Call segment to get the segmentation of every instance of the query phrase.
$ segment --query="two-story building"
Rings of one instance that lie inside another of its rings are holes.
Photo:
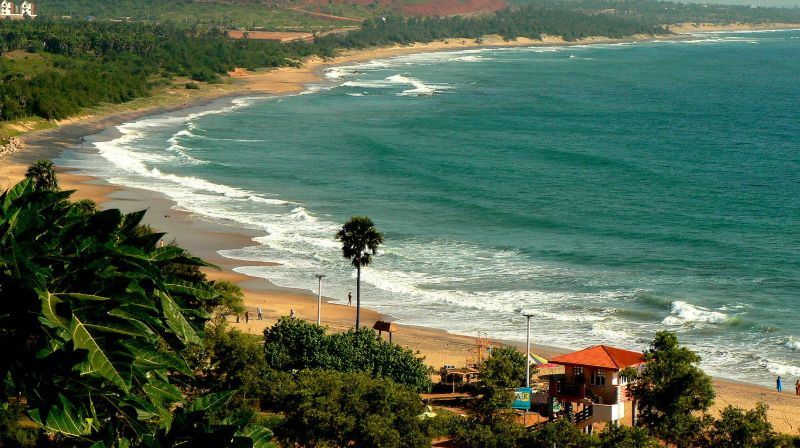
[[[10,16],[15,13],[14,8],[15,10],[15,6],[13,2],[5,0],[3,0],[0,4],[0,16]]]
[[[23,19],[27,17],[31,18],[36,17],[34,3],[26,0],[18,6],[11,0],[3,0],[0,4],[0,17],[15,19]]]
[[[23,15],[24,16],[34,17],[34,6],[32,2],[27,1],[23,1],[20,6],[19,11],[19,13]]]
[[[627,380],[620,373],[628,367],[639,368],[644,362],[644,355],[640,353],[603,345],[598,345],[575,352],[551,358],[550,363],[564,365],[565,374],[552,377],[550,384],[550,395],[566,406],[584,410],[591,418],[586,420],[588,425],[594,422],[607,422],[618,421],[626,415],[625,408],[627,403],[630,408],[630,400]]]

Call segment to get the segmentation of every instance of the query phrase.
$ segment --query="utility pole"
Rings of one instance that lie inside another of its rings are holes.
[[[527,319],[526,342],[526,387],[530,388],[530,320],[533,315],[529,314],[523,314]]]
[[[530,320],[533,315],[529,314],[522,314],[527,318],[526,333],[526,371],[525,384],[529,394],[529,398],[531,396],[530,392]],[[528,411],[527,408],[524,412],[524,417],[523,424],[527,429],[527,415]],[[530,407],[530,400],[529,405]]]
[[[318,306],[317,321],[317,325],[321,325],[321,286],[322,278],[325,276],[322,274],[315,274],[318,279]]]

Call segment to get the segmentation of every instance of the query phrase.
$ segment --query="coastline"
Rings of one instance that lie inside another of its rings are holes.
[[[266,320],[231,325],[246,332],[257,334],[293,309],[299,318],[316,320],[316,296],[310,291],[279,287],[264,281],[233,272],[234,267],[264,264],[224,258],[216,251],[252,245],[253,235],[242,229],[209,222],[173,208],[174,203],[154,192],[114,186],[103,180],[59,169],[62,189],[78,190],[72,199],[92,199],[106,207],[131,211],[148,208],[147,223],[167,234],[166,240],[175,239],[195,254],[222,268],[221,272],[209,270],[209,278],[234,281],[245,290],[245,300],[252,316],[257,305],[265,310]],[[27,135],[23,138],[29,148],[2,160],[7,163],[0,174],[0,188],[7,188],[12,179],[21,179],[28,164],[39,158],[55,158],[63,149],[74,148],[81,137],[96,134],[107,128],[145,116],[200,106],[229,97],[237,97],[259,94],[283,95],[300,93],[310,84],[324,81],[321,71],[327,67],[407,54],[498,46],[567,45],[630,42],[634,40],[596,39],[570,43],[559,40],[502,42],[488,39],[480,43],[464,39],[451,39],[441,42],[349,52],[331,60],[312,59],[299,68],[283,68],[267,72],[235,72],[232,77],[239,85],[212,95],[192,98],[184,103],[72,120],[55,129]],[[714,379],[718,395],[713,412],[729,404],[749,408],[762,401],[770,405],[770,419],[778,430],[792,434],[800,434],[800,399],[788,393],[779,394],[765,387],[722,379]],[[475,338],[467,336],[454,335],[441,330],[410,326],[402,326],[394,336],[394,342],[421,352],[431,366],[439,367],[443,364],[463,365],[469,358],[476,358]],[[323,306],[323,323],[335,331],[345,330],[352,325],[355,310],[351,307],[326,302]],[[370,327],[375,320],[388,319],[385,315],[362,308],[363,321]],[[532,350],[546,357],[566,350],[538,345]],[[656,40],[652,35],[644,40]],[[681,36],[667,36],[675,40]]]

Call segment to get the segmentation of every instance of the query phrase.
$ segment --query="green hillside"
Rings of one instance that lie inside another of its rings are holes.
[[[170,21],[187,25],[215,25],[230,28],[245,28],[250,29],[260,27],[277,30],[325,30],[344,25],[354,25],[351,21],[338,20],[305,13],[292,8],[303,5],[282,1],[280,5],[265,2],[245,0],[231,2],[213,1],[179,0],[168,2],[153,0],[116,0],[112,2],[101,0],[41,0],[37,3],[39,14],[56,17],[68,16],[78,19],[94,18],[99,19],[146,21]],[[372,16],[380,9],[363,6],[343,4],[333,4],[324,8],[322,12],[332,15],[359,19]]]

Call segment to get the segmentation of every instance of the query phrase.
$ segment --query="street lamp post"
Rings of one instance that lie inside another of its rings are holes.
[[[533,315],[531,314],[522,314],[527,318],[526,339],[526,371],[525,384],[530,394],[530,320]],[[527,427],[527,409],[524,412],[524,426]]]
[[[523,314],[527,319],[526,342],[526,387],[530,387],[530,320],[533,315],[529,314]]]
[[[318,303],[317,324],[321,326],[321,286],[322,278],[325,276],[322,274],[315,274],[318,279]]]

